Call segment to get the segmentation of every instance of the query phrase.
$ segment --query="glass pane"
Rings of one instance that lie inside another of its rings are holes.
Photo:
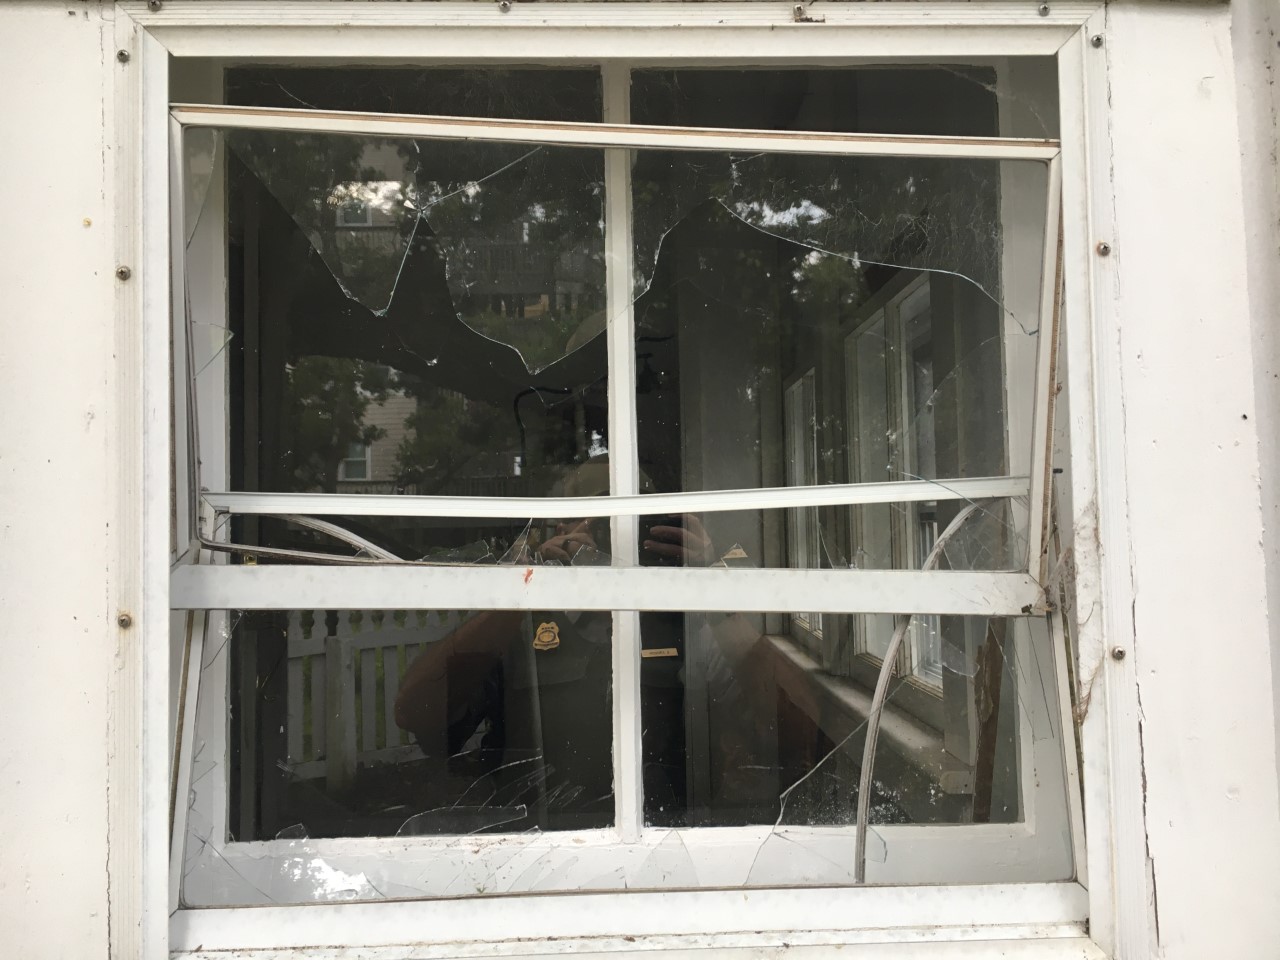
[[[260,491],[524,496],[565,495],[571,469],[601,460],[608,451],[604,306],[602,154],[595,150],[232,131],[223,133],[229,153],[230,305],[229,404],[208,395],[200,405],[202,435],[211,441],[230,435],[230,488]],[[369,447],[365,470],[342,468],[353,445]],[[205,486],[226,489],[215,472],[207,449],[202,455]],[[608,492],[606,469],[594,472],[592,495]],[[369,213],[369,222],[351,223],[356,209]],[[223,385],[200,383],[206,393]]]
[[[1004,571],[1026,567],[1026,543],[1022,525],[1026,503],[996,498],[971,504],[962,500],[938,502],[926,510],[914,503],[765,510],[668,513],[612,519],[604,516],[545,518],[459,518],[339,516],[249,516],[220,519],[215,539],[244,546],[294,551],[337,558],[367,557],[393,562],[456,564],[703,566],[734,568],[849,569],[921,569],[944,529],[955,524],[937,550],[934,570]],[[612,555],[612,524],[635,524],[639,549],[637,558]],[[888,519],[889,533],[882,545],[866,541],[858,522],[864,512],[881,509]],[[252,556],[255,563],[277,562],[269,553]],[[601,472],[604,465],[588,465],[590,473]],[[915,542],[907,539],[918,521]]]
[[[631,106],[633,122],[644,124],[946,136],[998,136],[1056,137],[1058,109],[1053,95],[1055,59],[1023,57],[1004,62],[1006,73],[1018,72],[1022,84],[997,87],[997,69],[990,64],[872,66],[807,69],[713,69],[707,68],[639,69],[632,72]],[[1016,134],[1000,128],[1002,108],[1005,114],[1018,113],[1023,128]],[[1026,91],[1041,88],[1047,95],[1033,99]]]
[[[218,539],[246,546],[245,554],[255,563],[326,561],[322,558],[368,558],[386,561],[434,564],[603,565],[611,563],[611,530],[609,518],[517,519],[478,518],[243,516],[223,525]],[[322,556],[280,557],[270,553],[254,554],[253,547]]]
[[[825,615],[821,637],[799,626],[793,614],[653,614],[641,614],[646,822],[655,827],[777,825],[818,826],[854,823],[868,707],[879,665],[860,650],[848,617]],[[1042,735],[1054,708],[1040,682],[1042,649],[1031,639],[1032,621],[1005,618],[933,617],[921,632],[935,648],[926,668],[894,678],[884,714],[872,782],[871,823],[1010,823],[1022,820],[1019,737]]]
[[[229,639],[231,671],[229,778],[240,787],[231,795],[231,831],[238,840],[310,837],[451,835],[600,828],[613,823],[610,614],[572,612],[348,610],[303,610],[277,613],[247,612],[233,616]]]
[[[510,326],[498,318],[524,317],[528,310],[560,308],[554,297],[588,281],[583,276],[559,277],[561,288],[546,286],[549,262],[575,252],[546,246],[547,233],[566,233],[564,202],[573,206],[580,187],[564,169],[564,156],[546,166],[528,146],[439,146],[424,152],[424,144],[384,139],[240,132],[231,136],[232,147],[297,223],[346,294],[375,313],[387,310],[417,222],[424,219],[432,236],[442,233],[455,299],[462,289],[487,300],[483,310],[473,309],[482,331]],[[413,69],[254,67],[228,71],[228,102],[239,105],[491,118],[589,121],[600,119],[599,77],[597,71],[475,68]],[[506,341],[519,348],[534,368],[560,356],[539,359],[535,344]],[[540,181],[540,196],[518,194],[520,182],[532,178]],[[467,202],[437,206],[460,192]],[[569,266],[570,273],[584,273],[585,263]],[[490,282],[471,289],[482,276]],[[479,250],[458,249],[467,243]]]
[[[276,613],[197,611],[193,650],[201,679],[190,765],[182,896],[187,905],[257,904],[589,890],[851,884],[854,872],[853,841],[868,704],[877,674],[833,618],[822,649],[793,628],[790,614],[639,613],[644,829],[637,843],[620,844],[607,828],[613,818],[609,614],[375,610],[302,610]],[[988,882],[1067,879],[1073,873],[1066,824],[1063,736],[1046,621],[1033,618],[938,617],[940,681],[931,689],[902,674],[890,686],[870,785],[869,882]],[[910,832],[915,825],[1028,824],[1034,812],[1036,830],[1052,835],[1031,848],[1015,831],[994,844],[973,844],[971,833]],[[354,837],[392,837],[392,846],[352,844]]]
[[[230,67],[227,71],[227,102],[234,105],[407,114],[560,121],[599,121],[601,116],[600,73],[595,69],[476,66],[428,67],[420,65],[397,67],[259,65]]]
[[[805,483],[883,482],[1029,475],[1036,349],[1040,325],[1038,284],[1021,281],[1041,275],[1046,182],[1044,165],[1030,162],[639,151],[634,168],[636,260],[641,292],[636,301],[637,402],[639,461],[659,490],[709,490]],[[885,546],[886,511],[869,507],[862,518],[871,549]],[[1019,230],[1007,236],[1002,200],[1017,203]],[[795,383],[803,376],[811,415],[798,413]]]

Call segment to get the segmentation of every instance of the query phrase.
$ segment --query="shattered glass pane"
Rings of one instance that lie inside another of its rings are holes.
[[[842,617],[824,615],[822,637],[802,631],[791,614],[641,613],[642,779],[646,828],[638,843],[619,846],[598,830],[613,823],[610,678],[611,634],[609,614],[380,610],[307,610],[275,613],[213,612],[200,661],[203,676],[188,802],[183,892],[187,904],[281,903],[592,889],[664,889],[853,883],[853,837],[868,712],[878,667]],[[1061,728],[1043,619],[940,617],[941,672],[933,689],[903,671],[890,683],[873,770],[867,851],[869,881],[903,870],[893,845],[914,825],[1014,824],[1062,799]],[[1034,861],[1000,860],[1011,879],[1057,880],[1072,874],[1068,847]],[[442,841],[385,852],[326,844],[326,838],[363,836]],[[914,864],[914,876],[930,880],[929,864]]]
[[[238,131],[231,135],[231,328],[240,334],[231,376],[234,489],[269,491],[513,496],[566,495],[568,469],[600,460],[607,452],[600,152],[476,143],[403,142]],[[356,225],[352,183],[372,191]],[[363,448],[365,463],[358,471],[343,468],[354,446]],[[593,472],[603,484],[589,494],[608,492],[607,469]]]
[[[602,167],[598,152],[577,152],[583,168],[574,167],[573,152],[518,145],[452,143],[239,131],[229,137],[231,147],[302,230],[346,295],[378,315],[387,312],[416,232],[429,232],[441,250],[459,317],[479,332],[516,348],[534,372],[563,356],[566,343],[592,311],[604,307],[592,297],[599,280],[600,183]],[[228,102],[247,105],[487,118],[587,121],[600,119],[599,75],[594,71],[519,69],[323,69],[271,67],[232,70],[229,77]]]
[[[187,244],[191,240],[204,213],[214,176],[222,169],[219,154],[221,147],[221,136],[219,132],[210,128],[189,128],[183,133],[184,191],[184,204],[183,215]]]
[[[1043,238],[1043,199],[1039,201],[1039,230],[1020,236],[1017,252],[1005,248],[998,204],[1001,180],[1017,168],[1018,177],[1045,184],[1042,165],[1012,162],[639,151],[634,170],[637,281],[642,291],[636,302],[637,398],[640,463],[661,490],[713,490],[804,482],[833,483],[1028,475],[1030,432],[1009,427],[1030,417],[1035,366],[1020,359],[1034,354],[1040,320],[1034,296],[1007,303],[1001,298],[1001,272],[1014,264],[1039,276]],[[805,418],[798,420],[786,410],[794,385],[809,381]],[[815,464],[803,477],[785,472],[804,458]]]
[[[232,518],[232,542],[244,545],[255,563],[271,563],[280,560],[269,553],[253,556],[253,547],[298,552],[306,557],[288,557],[284,562],[328,562],[321,557],[448,565],[513,564],[527,566],[552,565],[610,565],[610,552],[611,532],[609,518],[519,519],[386,517],[241,516]]]
[[[411,274],[442,270],[455,317],[481,336],[512,347],[531,373],[539,372],[603,331],[603,162],[599,151],[496,143],[382,139],[269,131],[231,131],[226,135],[231,150],[293,222],[353,304],[347,322],[360,320],[357,304],[388,323],[414,324],[403,312],[420,310],[425,304],[396,300],[406,279],[421,298],[425,284]]]
[[[635,559],[612,554],[612,522],[609,517],[519,518],[443,518],[392,516],[223,516],[217,525],[223,540],[243,546],[256,564],[281,561],[268,551],[293,551],[287,562],[308,563],[357,559],[449,565],[471,564],[659,566],[848,570],[863,569],[920,569],[937,546],[933,570],[999,571],[1025,569],[1027,544],[1012,500],[980,501],[938,547],[937,539],[969,501],[953,500],[940,502],[763,510],[670,513],[619,518],[616,523],[637,525],[639,552]],[[861,520],[865,512],[883,509],[890,522],[883,542],[872,537]]]
[[[304,610],[275,613],[247,612],[236,617],[227,646],[232,680],[230,776],[240,787],[232,796],[231,825],[236,838],[463,835],[600,828],[613,824],[611,721],[611,620],[609,614],[564,612],[353,610]]]
[[[645,809],[646,823],[659,827],[738,826],[754,824],[811,827],[855,824],[866,718],[880,663],[851,617],[823,614],[820,634],[790,614],[651,614],[641,615]],[[935,684],[914,668],[928,654],[910,633],[903,649],[907,667],[891,684],[877,748],[870,818],[872,824],[1012,823],[1023,818],[1018,775],[1020,727],[1038,739],[1052,707],[1023,620],[950,616],[933,618]]]
[[[854,883],[853,829],[870,697],[894,636],[901,635],[870,784],[869,882],[956,882],[931,861],[903,870],[900,838],[915,825],[1067,822],[1055,805],[1042,822],[1035,802],[1066,803],[1056,684],[1043,620],[781,612],[765,614],[639,613],[644,831],[636,843],[619,844],[613,831],[612,622],[609,613],[319,610],[212,613],[203,648],[183,862],[183,902],[207,906],[564,891]],[[214,537],[328,558],[456,564],[618,564],[847,569],[1025,569],[1026,497],[960,500],[946,490],[952,480],[1028,473],[1046,181],[1038,163],[636,150],[631,168],[636,336],[634,361],[641,493],[929,479],[941,498],[922,502],[605,518],[218,517]],[[599,150],[362,137],[213,132],[189,141],[187,223],[206,222],[220,164],[227,168],[229,328],[189,322],[205,447],[238,490],[472,496],[600,496],[609,493],[609,445],[604,297],[604,164]],[[999,103],[990,69],[962,67],[794,71],[636,71],[632,115],[640,123],[968,135],[1052,133],[1057,119],[1037,102]],[[594,71],[233,67],[228,99],[257,105],[538,119],[599,120],[599,78]],[[1067,879],[1073,873],[1066,830],[1060,848],[1028,860],[997,850],[983,880]],[[635,524],[637,553],[614,558],[609,531]],[[396,851],[338,840],[391,837]],[[1007,110],[1028,114],[1008,130]]]

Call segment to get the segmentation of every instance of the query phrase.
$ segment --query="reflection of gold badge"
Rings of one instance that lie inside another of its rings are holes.
[[[542,622],[536,630],[533,645],[534,649],[541,651],[554,649],[560,645],[559,629],[558,624],[554,622]]]

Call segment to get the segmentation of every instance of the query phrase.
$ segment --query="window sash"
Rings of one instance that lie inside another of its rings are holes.
[[[790,506],[791,491],[754,491],[766,496],[726,506],[733,497],[748,497],[745,491],[639,496],[635,446],[634,369],[618,358],[628,356],[632,336],[630,166],[625,148],[705,149],[877,156],[911,156],[1038,160],[1048,164],[1040,321],[1052,334],[1039,336],[1032,436],[1032,468],[1028,484],[1012,496],[1026,496],[1045,516],[1033,509],[1028,526],[1029,556],[1038,565],[1047,517],[1047,439],[1049,428],[1051,357],[1056,344],[1056,322],[1045,324],[1056,301],[1060,196],[1059,144],[1052,140],[865,135],[629,126],[629,70],[615,66],[603,70],[605,123],[561,123],[175,104],[170,113],[177,132],[171,147],[181,189],[182,132],[193,126],[422,137],[450,140],[485,139],[547,144],[606,147],[606,287],[609,351],[609,415],[617,452],[610,459],[611,496],[599,498],[585,510],[568,508],[570,499],[358,497],[338,510],[340,494],[204,494],[218,508],[262,513],[376,515],[537,517],[539,509],[556,508],[549,516],[592,515],[618,516],[694,508],[691,503],[703,502],[701,509],[745,509]],[[796,505],[891,502],[853,497],[857,483],[836,487]],[[615,521],[615,553],[627,563],[635,533]],[[604,505],[623,497],[635,498],[625,514]],[[188,466],[191,503],[198,502],[194,461]],[[956,481],[913,481],[930,490],[956,486]],[[194,400],[187,399],[189,431],[195,434]],[[883,485],[883,493],[905,488],[907,483]],[[844,494],[848,499],[830,500],[825,496]],[[175,204],[180,225],[182,204]],[[936,495],[918,499],[945,499]]]
[[[207,689],[201,689],[214,722],[201,728],[201,768],[183,770],[178,790],[194,794],[188,816],[195,815],[208,831],[194,847],[179,843],[174,850],[177,877],[196,867],[220,873],[232,886],[237,903],[262,905],[288,902],[290,876],[310,873],[290,869],[291,864],[323,863],[322,876],[348,882],[366,874],[374,891],[391,882],[398,889],[420,883],[428,900],[417,908],[448,913],[451,903],[471,903],[465,912],[526,908],[520,894],[536,892],[536,884],[487,897],[458,897],[452,886],[459,861],[482,876],[521,860],[582,871],[590,878],[606,875],[612,857],[635,866],[649,851],[675,845],[694,854],[700,870],[734,876],[753,867],[766,841],[780,837],[789,856],[813,855],[817,867],[852,861],[853,832],[849,828],[760,825],[737,828],[649,828],[626,842],[623,823],[603,830],[470,837],[461,853],[457,836],[238,841],[227,840],[228,770],[215,759],[226,756],[228,727],[216,716],[227,692],[229,649],[224,640],[205,646],[204,625],[226,626],[224,613],[192,614],[191,682],[204,673]],[[1054,898],[1079,895],[1080,889],[1075,883],[1037,880],[1048,862],[1067,872],[1073,859],[1072,840],[1063,820],[1069,803],[1064,787],[1071,779],[1059,738],[1042,734],[1069,719],[1060,672],[1057,703],[1039,700],[1018,711],[1018,766],[1027,771],[1022,794],[1023,819],[1009,824],[876,825],[872,831],[873,854],[867,868],[870,884],[912,884],[907,901],[925,884],[970,884],[997,875],[1004,889],[1054,891]],[[1019,658],[1062,669],[1065,645],[1052,617],[1019,632]],[[826,896],[824,912],[856,892],[852,886],[779,888],[737,885],[731,878],[724,881],[734,898]],[[608,894],[559,888],[539,909],[554,916],[559,903],[608,901]],[[885,736],[918,749],[941,751],[943,744],[918,743],[919,728],[907,722],[894,732],[887,719]],[[680,879],[653,878],[654,887],[682,891],[681,897],[718,896],[715,890],[682,887]],[[540,918],[567,937],[579,922],[571,911],[556,921]],[[405,907],[377,902],[381,898],[363,901],[366,909]],[[812,928],[812,913],[793,917],[790,922]],[[228,908],[202,910],[198,901],[194,909],[210,916],[226,916]],[[636,893],[614,890],[621,906]],[[522,937],[533,936],[539,924],[531,921]],[[307,908],[332,911],[335,903]]]
[[[629,109],[625,67],[605,67],[605,124],[569,124],[369,115],[176,105],[170,113],[179,131],[173,145],[181,159],[181,130],[200,125],[462,140],[483,139],[605,148],[610,419],[618,451],[609,459],[613,496],[575,499],[393,497],[216,492],[202,494],[205,503],[219,512],[447,516],[538,516],[593,515],[614,517],[614,555],[635,563],[637,526],[622,519],[649,513],[975,498],[980,489],[1039,502],[1036,478],[1045,475],[1046,427],[1034,436],[1032,476],[649,495],[640,495],[634,445],[634,366],[617,358],[628,358],[634,331],[632,308],[629,149],[652,148],[1035,160],[1049,165],[1045,242],[1045,263],[1057,258],[1058,144],[1053,141],[988,138],[891,137],[625,126]],[[176,609],[392,608],[566,608],[614,610],[615,758],[618,839],[632,844],[641,836],[638,609],[772,611],[1022,614],[1042,608],[1042,590],[1029,574],[890,571],[704,570],[645,568],[541,569],[525,584],[526,568],[430,567],[250,567],[208,564],[178,566],[171,579],[171,606]],[[1040,368],[1047,370],[1053,338],[1040,336]],[[1036,380],[1039,420],[1044,380]]]

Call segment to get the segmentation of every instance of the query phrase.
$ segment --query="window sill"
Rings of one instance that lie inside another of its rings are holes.
[[[778,679],[793,697],[803,697],[806,691],[816,691],[821,700],[821,709],[838,711],[856,725],[864,722],[871,712],[872,692],[855,682],[830,675],[808,654],[786,637],[771,634],[768,638],[779,667]],[[947,762],[941,733],[888,702],[882,712],[880,735],[882,741],[923,772],[931,773],[944,768]]]
[[[585,959],[604,958],[611,960],[651,960],[656,955],[682,960],[697,956],[706,960],[752,960],[782,949],[794,960],[972,960],[1000,957],[1006,960],[1107,960],[1107,954],[1085,935],[1061,935],[1059,928],[1051,928],[1049,937],[1041,927],[973,929],[925,928],[897,931],[868,931],[862,936],[844,936],[837,942],[805,942],[819,939],[822,934],[800,934],[783,940],[749,935],[730,937],[639,938],[627,937],[594,940],[481,943],[366,948],[354,947],[313,947],[234,951],[235,960],[432,960],[501,957],[505,960],[529,960],[566,954]],[[174,960],[228,960],[227,952],[198,949],[171,953]]]

